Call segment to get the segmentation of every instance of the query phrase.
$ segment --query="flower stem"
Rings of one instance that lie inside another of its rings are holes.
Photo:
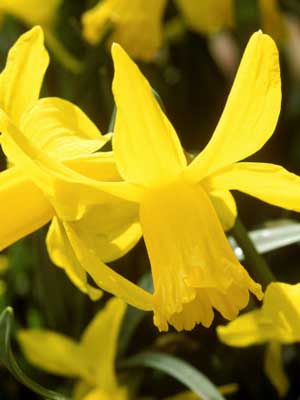
[[[249,236],[247,231],[241,220],[238,217],[234,226],[231,231],[232,234],[239,245],[243,251],[245,258],[249,271],[253,278],[259,282],[263,286],[264,290],[268,284],[276,280],[276,279],[265,260],[258,252]]]

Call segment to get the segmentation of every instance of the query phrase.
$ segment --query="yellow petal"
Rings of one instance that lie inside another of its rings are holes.
[[[278,52],[275,44],[271,38],[259,31],[252,36],[247,46],[221,118],[213,135],[208,145],[194,160],[189,166],[187,172],[189,179],[198,182],[204,177],[232,163],[243,159],[258,151],[263,146],[273,133],[279,116],[281,101],[281,88]]]
[[[237,260],[225,236],[215,211],[207,195],[199,185],[192,185],[183,181],[178,181],[172,184],[153,189],[148,189],[145,193],[140,206],[140,219],[145,241],[151,264],[154,286],[154,321],[160,330],[166,330],[168,321],[179,330],[183,329],[191,330],[197,322],[209,327],[213,318],[212,307],[220,311],[225,318],[231,319],[237,316],[240,309],[246,306],[249,299],[248,290],[252,290],[258,297],[262,296],[260,285],[255,284]]]
[[[129,400],[129,397],[127,389],[122,387],[120,387],[112,391],[108,392],[104,391],[100,388],[97,388],[89,392],[83,399],[84,400]]]
[[[34,25],[38,24],[43,25],[49,25],[53,20],[58,8],[62,1],[63,0],[47,0],[47,3],[43,0],[1,0],[1,7],[5,12],[13,15],[18,18],[19,18],[29,25]]]
[[[35,146],[11,121],[4,113],[0,111],[0,131],[2,132],[1,141],[2,147],[7,157],[23,171],[25,175],[29,176],[48,198],[61,218],[74,220],[80,217],[88,205],[95,204],[100,204],[107,201],[107,197],[112,198],[105,193],[110,193],[118,197],[136,201],[141,197],[141,188],[125,182],[105,182],[91,178],[78,173],[52,157],[48,155],[42,150]],[[109,171],[109,164],[105,162],[106,166],[103,174],[105,179],[105,174],[114,174],[114,171]],[[97,157],[98,162],[93,164],[95,167],[100,168],[101,157]],[[102,174],[99,172],[94,174],[99,177]]]
[[[232,228],[235,222],[237,215],[237,209],[235,201],[233,197],[229,191],[216,190],[209,193],[210,198],[219,218],[223,228],[226,231]]]
[[[101,389],[97,388],[89,392],[87,395],[83,397],[83,400],[110,400],[111,398],[111,394],[106,392]],[[117,398],[115,399],[117,400]]]
[[[233,21],[234,17],[233,13],[234,9],[233,0],[207,0],[203,1],[195,0],[176,0],[176,3],[181,12],[186,23],[191,29],[203,34],[212,34],[217,32],[222,29],[226,28],[233,27],[234,23]]]
[[[0,250],[2,250],[19,239],[31,233],[46,224],[54,216],[54,211],[47,199],[39,189],[29,179],[24,176],[18,168],[14,167],[0,173],[0,218],[1,222],[0,239]]]
[[[217,189],[224,190],[238,190],[258,198],[266,202],[276,206],[282,207],[286,209],[300,211],[300,178],[294,174],[277,165],[264,163],[242,163],[233,164],[232,166],[225,168],[221,171],[210,177],[206,181],[208,186],[213,190]]]
[[[118,111],[116,119],[113,141],[113,146],[116,162],[121,175],[124,179],[138,184],[151,185],[171,180],[181,172],[186,164],[186,159],[178,138],[172,126],[163,113],[154,97],[149,84],[137,67],[130,59],[122,48],[115,44],[112,49],[115,68],[115,75],[113,83],[113,91]]]
[[[121,298],[126,302],[138,308],[146,310],[151,310],[153,306],[152,303],[152,296],[143,289],[132,283],[114,271],[103,263],[96,252],[94,248],[89,248],[71,223],[64,222],[64,228],[77,260],[84,269],[93,279],[96,284],[101,288],[116,296]]]
[[[125,303],[121,299],[113,298],[107,302],[104,308],[100,310],[84,331],[80,344],[83,352],[85,353],[90,364],[90,369],[93,373],[95,384],[105,391],[111,391],[118,387],[115,371],[115,360],[116,356],[119,332],[121,324],[126,307]]]
[[[74,221],[70,221],[69,224],[77,233],[89,248],[94,249],[95,254],[104,262],[109,262],[120,258],[133,248],[140,239],[142,235],[141,227],[138,220],[138,204],[122,200],[111,196],[106,202],[88,207],[80,219]]]
[[[282,363],[281,346],[278,342],[272,341],[267,346],[265,358],[265,367],[264,365],[265,372],[271,382],[277,390],[280,397],[284,397],[286,395],[289,388],[289,382],[284,370]]]
[[[109,43],[114,42],[120,43],[132,57],[148,61],[152,59],[162,43],[162,15],[166,4],[166,0],[153,0],[149,3],[142,0],[132,0],[129,2],[126,0],[106,0],[100,2],[93,8],[82,15],[83,35],[89,43],[94,44],[102,40],[109,27],[113,27],[113,33],[110,38]]]
[[[89,380],[89,372],[82,351],[77,343],[65,336],[51,331],[43,330],[21,330],[18,334],[18,341],[27,359],[34,365],[48,372],[68,377],[83,377]]]
[[[279,282],[274,282],[267,287],[263,307],[263,312],[266,318],[271,320],[273,328],[273,332],[270,336],[270,340],[276,340],[282,343],[291,343],[300,341],[300,312],[299,308],[300,300],[300,284],[291,285]]]
[[[61,224],[56,217],[53,219],[48,232],[46,242],[49,255],[54,264],[64,269],[66,273],[75,286],[83,292],[89,295],[92,300],[96,300],[100,298],[102,294],[101,290],[95,288],[88,284],[88,279],[87,274],[78,261],[70,244],[62,223]]]
[[[0,107],[13,119],[14,123],[18,124],[23,113],[30,106],[38,99],[43,80],[43,78],[49,62],[49,57],[43,43],[44,39],[43,32],[40,27],[35,27],[22,35],[13,46],[9,52],[6,65],[0,76]],[[8,3],[14,3],[9,0]]]
[[[238,347],[270,341],[277,341],[281,343],[292,343],[300,340],[300,314],[299,310],[300,298],[300,284],[292,285],[286,284],[279,282],[274,282],[268,286],[265,294],[263,306],[260,310],[253,311],[242,316],[224,327],[218,327],[218,333],[221,340],[227,344]]]
[[[78,172],[80,174],[95,180],[113,182],[118,182],[122,180],[117,169],[117,168],[113,154],[113,152],[98,152],[85,156],[81,156],[74,159],[65,160],[64,164],[66,165],[74,171]]]
[[[99,149],[110,139],[111,135],[102,136],[98,129],[86,115],[76,106],[70,102],[57,98],[44,98],[34,103],[32,107],[24,114],[21,120],[20,129],[36,146],[55,158],[59,160],[64,160],[90,154]]]
[[[247,313],[239,317],[225,326],[217,326],[217,333],[220,340],[224,343],[231,346],[240,347],[245,347],[251,345],[263,343],[269,340],[270,332],[272,331],[273,327],[270,321],[265,320],[263,314],[261,310],[256,310]]]

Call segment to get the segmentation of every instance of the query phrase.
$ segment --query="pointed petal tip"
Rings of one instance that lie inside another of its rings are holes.
[[[112,56],[114,63],[116,69],[117,62],[118,63],[122,58],[122,62],[126,61],[126,59],[129,60],[131,60],[127,53],[126,52],[121,45],[115,42],[113,42],[111,49]]]
[[[26,33],[32,37],[35,37],[44,41],[44,32],[41,26],[40,25],[36,25]]]
[[[113,59],[115,56],[116,55],[117,55],[120,50],[123,50],[121,46],[116,42],[113,42],[111,46],[111,51]]]

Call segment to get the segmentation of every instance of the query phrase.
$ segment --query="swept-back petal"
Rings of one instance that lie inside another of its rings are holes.
[[[178,175],[186,165],[185,156],[176,133],[154,97],[150,85],[133,62],[119,45],[113,44],[112,51],[115,68],[115,75],[113,83],[113,91],[117,107],[117,114],[113,140],[113,147],[117,165],[122,177],[130,182],[149,186],[169,181]]]
[[[43,98],[34,103],[21,119],[20,129],[36,146],[55,158],[59,160],[64,160],[90,154],[98,150],[111,138],[110,134],[102,136],[99,130],[80,108],[68,101],[58,98]]]
[[[220,340],[224,343],[231,346],[238,347],[245,347],[251,345],[263,343],[269,340],[270,334],[272,332],[273,328],[271,321],[265,320],[265,319],[261,310],[256,310],[247,313],[230,322],[227,326],[217,326],[217,333]]]
[[[9,52],[5,68],[0,75],[0,108],[3,110],[13,119],[14,123],[18,124],[23,113],[30,106],[38,99],[43,80],[43,78],[49,62],[49,57],[43,43],[44,37],[42,29],[37,26],[24,34],[19,38]]]
[[[89,176],[85,176],[56,160],[34,145],[11,121],[4,113],[0,111],[0,129],[2,132],[1,141],[2,147],[7,157],[14,162],[14,164],[21,168],[25,175],[30,177],[35,184],[42,190],[54,207],[59,216],[65,219],[75,219],[80,218],[88,205],[105,203],[108,197],[111,198],[111,194],[128,200],[138,201],[141,195],[141,188],[124,182],[107,182],[91,178],[91,164],[87,168],[89,172]],[[104,157],[105,163],[105,168],[103,172],[103,180],[105,180],[105,174],[114,175],[115,166]],[[101,175],[101,157],[96,157],[98,162],[92,162],[93,167],[100,169],[95,174],[98,179]]]
[[[285,372],[283,367],[282,352],[282,347],[280,343],[275,341],[271,341],[267,346],[266,350],[264,370],[271,382],[277,390],[280,397],[284,397],[289,389],[289,383],[288,378]]]
[[[300,341],[300,312],[299,308],[300,300],[300,284],[291,285],[279,282],[274,282],[269,285],[266,292],[263,307],[264,316],[272,321],[273,330],[273,334],[270,339],[276,340],[282,343],[291,343]]]
[[[235,257],[225,236],[215,211],[207,195],[200,185],[192,185],[181,180],[172,184],[145,191],[140,208],[140,219],[146,245],[150,259],[154,285],[154,321],[160,330],[166,330],[168,321],[178,329],[192,329],[196,323],[201,323],[206,326],[210,326],[213,316],[212,307],[216,308],[227,318],[231,319],[235,317],[241,308],[245,307],[249,299],[248,290],[252,290],[258,297],[262,296],[260,286],[254,283]]]
[[[85,330],[82,337],[80,345],[90,364],[90,370],[93,371],[93,375],[95,379],[95,384],[105,391],[113,391],[118,385],[115,370],[115,361],[120,327],[126,307],[126,305],[121,299],[113,298],[107,302],[104,308],[100,310]]]
[[[92,278],[99,287],[108,292],[122,299],[127,303],[144,310],[152,310],[153,306],[152,299],[152,295],[135,284],[134,284],[113,270],[102,262],[94,248],[89,248],[83,239],[82,239],[80,234],[72,224],[64,223],[64,228],[78,261]]]
[[[102,291],[88,284],[88,277],[86,272],[78,261],[78,260],[70,244],[62,223],[55,217],[53,219],[47,234],[46,242],[49,255],[54,264],[64,269],[66,273],[75,286],[84,293],[88,294],[92,300],[96,300],[100,298],[102,294]]]
[[[262,308],[258,310],[250,312],[238,318],[227,325],[218,327],[218,334],[221,340],[228,345],[240,347],[271,341],[277,341],[281,343],[292,343],[300,340],[300,314],[299,310],[300,294],[300,284],[292,285],[279,282],[274,282],[267,287]]]
[[[17,334],[18,341],[27,359],[34,365],[48,372],[69,377],[82,377],[88,380],[90,380],[88,368],[84,356],[80,347],[76,342],[65,336],[51,331],[43,330],[22,330]]]
[[[223,228],[226,231],[232,228],[235,222],[237,215],[237,209],[235,201],[233,197],[229,191],[221,190],[217,190],[209,192],[209,196],[220,220]]]
[[[192,162],[187,169],[186,173],[190,180],[196,182],[216,171],[232,163],[243,159],[258,151],[263,146],[273,133],[279,116],[281,101],[281,87],[278,52],[275,44],[271,38],[259,31],[252,36],[247,46],[221,118],[211,139],[206,147]]]
[[[63,161],[65,162],[63,163],[73,170],[84,176],[97,180],[101,181],[118,182],[122,181],[117,168],[113,154],[113,152],[98,152],[85,156],[77,157],[77,158]]]
[[[300,178],[294,174],[289,172],[282,167],[277,165],[264,163],[247,163],[241,162],[225,168],[207,179],[203,183],[211,190],[238,190],[260,199],[261,200],[276,206],[282,207],[286,209],[300,211]]]
[[[2,250],[19,239],[31,233],[46,224],[51,219],[54,214],[54,210],[48,200],[34,183],[22,174],[18,167],[13,167],[0,173],[0,218],[1,222],[0,237],[0,250]]]

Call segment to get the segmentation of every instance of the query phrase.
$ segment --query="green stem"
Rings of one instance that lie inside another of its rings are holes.
[[[241,220],[238,217],[234,226],[231,231],[232,234],[240,247],[243,251],[248,268],[251,275],[254,279],[261,283],[264,288],[270,283],[277,280],[276,279],[265,260],[257,251],[252,241],[249,236],[247,231]]]

